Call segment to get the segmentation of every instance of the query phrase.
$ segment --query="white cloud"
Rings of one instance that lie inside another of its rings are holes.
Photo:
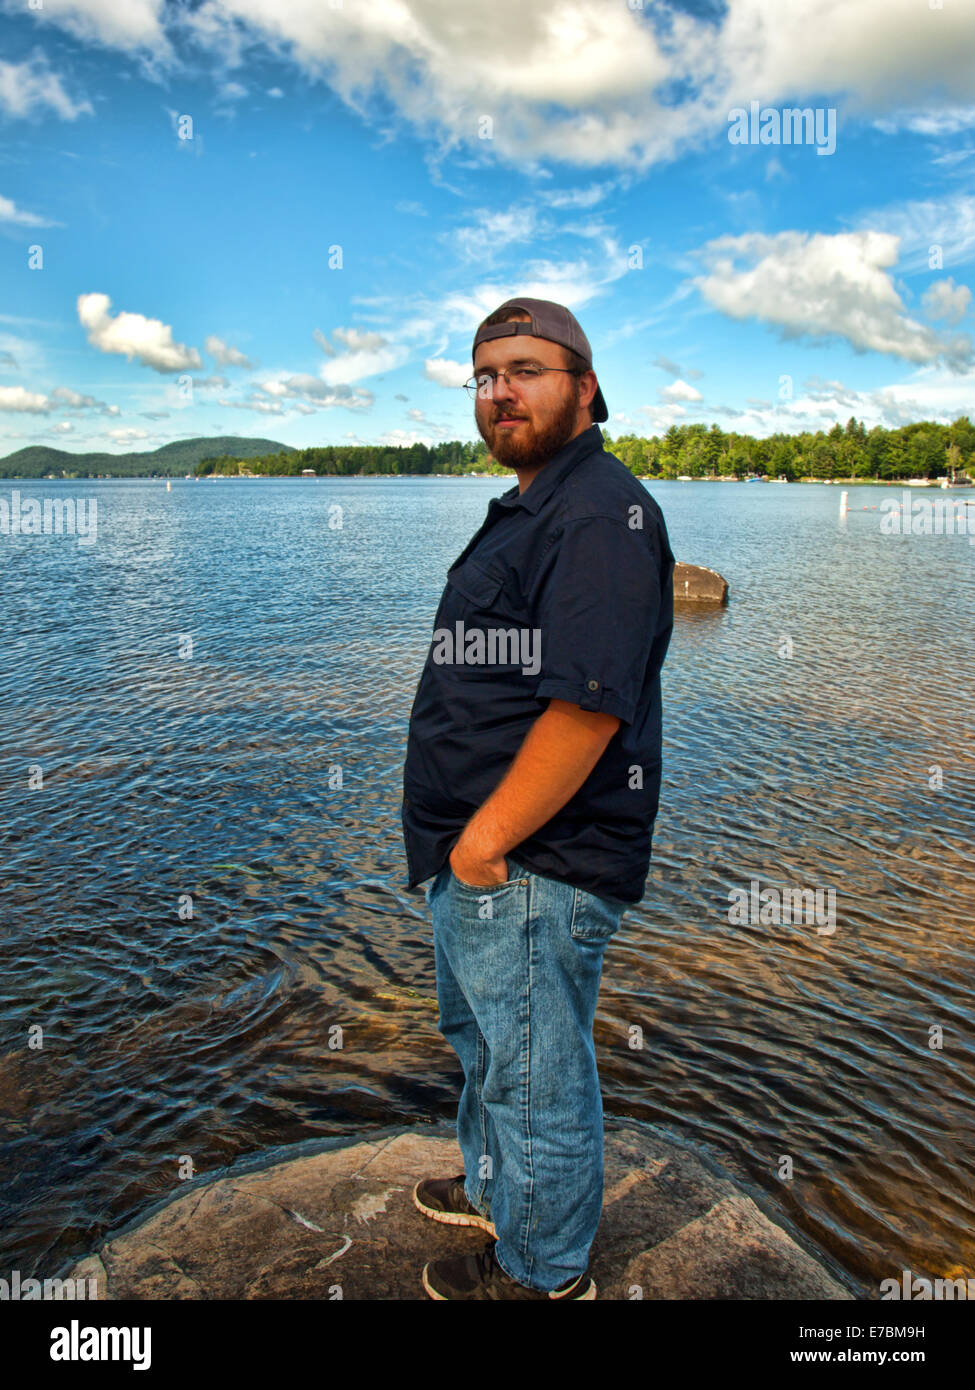
[[[922,303],[929,317],[935,320],[946,320],[950,324],[957,324],[967,314],[972,298],[971,290],[966,285],[956,285],[952,277],[935,282],[922,294]]]
[[[278,400],[298,400],[317,409],[341,406],[351,409],[365,409],[372,405],[374,398],[371,392],[364,388],[353,388],[343,383],[329,384],[316,376],[298,373],[285,375],[269,379],[260,384],[260,390]]]
[[[975,259],[975,195],[959,194],[938,200],[920,200],[894,205],[865,214],[857,225],[864,230],[880,230],[899,238],[899,268],[904,274],[932,269],[932,252],[936,249],[940,255],[940,268],[961,264]]]
[[[285,413],[280,403],[273,401],[263,401],[259,399],[243,400],[237,400],[218,398],[217,403],[224,407],[249,410],[270,415],[281,415]]]
[[[171,327],[156,319],[148,318],[138,313],[120,312],[113,318],[109,314],[111,301],[108,295],[95,292],[78,295],[77,305],[80,323],[88,330],[88,342],[103,352],[126,356],[131,362],[133,358],[161,373],[181,371],[191,367],[202,368],[202,360],[197,349],[173,341]]]
[[[330,355],[319,369],[322,381],[331,387],[346,385],[396,368],[408,359],[408,348],[403,344],[394,342],[382,333],[342,327],[333,330],[332,338],[343,346],[338,350],[333,343],[329,345],[321,334],[316,338]]]
[[[93,115],[93,107],[88,100],[75,101],[66,91],[59,75],[52,71],[44,54],[38,51],[20,64],[0,60],[0,111],[14,118],[26,118],[43,115],[52,112],[63,119],[72,121],[82,114]]]
[[[729,107],[754,96],[770,102],[787,93],[846,94],[851,105],[881,115],[916,98],[935,96],[952,109],[972,95],[970,54],[975,28],[972,6],[954,5],[934,14],[917,0],[862,0],[841,6],[834,0],[805,0],[801,6],[776,0],[728,0],[727,14],[715,25],[665,5],[636,9],[602,0],[562,0],[556,5],[525,6],[524,0],[497,0],[489,9],[430,0],[372,6],[280,5],[277,0],[209,0],[189,23],[204,26],[210,41],[235,24],[290,54],[309,73],[326,76],[351,106],[367,111],[371,94],[393,102],[413,128],[439,136],[444,149],[462,143],[484,152],[517,159],[552,158],[590,167],[610,163],[643,166],[671,155],[682,142],[721,128]],[[480,117],[492,116],[491,140],[479,139]],[[689,96],[674,102],[672,92],[684,86]]]
[[[128,444],[144,440],[150,437],[148,432],[134,427],[120,427],[105,431],[106,436],[118,443]]]
[[[424,362],[424,376],[442,387],[456,389],[469,379],[472,373],[471,363],[462,364],[447,358],[426,358]]]
[[[556,190],[541,192],[539,198],[549,206],[558,210],[567,209],[574,210],[591,207],[602,201],[612,192],[616,185],[613,181],[600,182],[581,188]]]
[[[50,398],[45,395],[27,390],[21,386],[0,386],[0,411],[17,412],[26,412],[40,414],[49,412],[51,408]]]
[[[252,363],[244,353],[231,346],[215,335],[208,335],[204,343],[205,350],[215,361],[219,366],[237,366],[247,368],[252,367]]]
[[[196,7],[164,6],[164,0],[61,0],[33,13],[39,23],[56,23],[85,38],[143,54],[150,48],[168,61],[172,56],[164,26],[208,50],[224,69],[242,63],[249,49],[293,61],[306,75],[327,82],[351,107],[389,129],[389,108],[416,131],[437,140],[443,153],[459,146],[476,155],[528,162],[549,159],[591,168],[612,164],[642,169],[726,128],[728,109],[759,98],[763,103],[831,98],[843,101],[843,113],[874,119],[926,121],[931,134],[963,128],[974,97],[971,55],[975,44],[975,5],[956,0],[935,11],[921,0],[726,0],[722,13],[698,17],[672,1],[631,7],[622,0],[560,0],[555,4],[526,5],[525,0],[496,0],[488,7],[445,0],[384,0],[380,3],[334,5],[312,0],[206,0]]]
[[[0,222],[8,222],[16,225],[41,227],[45,226],[60,225],[40,216],[18,208],[13,201],[0,195]]]
[[[119,414],[118,407],[111,406],[89,395],[84,395],[70,388],[62,387],[55,387],[50,394],[52,403],[75,411],[92,410],[105,414]]]
[[[748,399],[744,411],[714,405],[693,413],[693,418],[709,423],[716,417],[728,417],[735,431],[762,437],[775,433],[793,434],[804,431],[829,430],[837,422],[844,424],[853,415],[869,429],[876,425],[891,429],[923,420],[932,420],[947,424],[964,414],[971,415],[971,403],[975,396],[975,369],[961,374],[931,367],[922,367],[907,379],[862,392],[835,380],[825,381],[813,376],[803,383],[803,391],[792,400],[773,403],[766,400]],[[655,421],[658,433],[664,432],[670,421],[662,419]],[[645,412],[652,415],[653,407],[643,407]]]
[[[477,220],[447,235],[463,259],[481,264],[491,264],[499,254],[507,253],[512,245],[529,242],[535,237],[537,221],[534,208],[528,204],[498,211],[480,209],[476,216]]]
[[[165,0],[92,0],[57,0],[54,4],[48,3],[30,12],[36,20],[56,24],[82,40],[93,41],[124,50],[154,49],[160,57],[170,48],[163,27],[167,18]]]
[[[908,316],[888,270],[897,262],[898,238],[890,234],[871,231],[825,235],[785,231],[772,236],[758,233],[719,237],[701,250],[711,269],[693,280],[709,303],[733,319],[755,318],[780,329],[784,338],[820,341],[835,337],[845,339],[857,352],[874,351],[917,363],[944,362],[958,370],[972,361],[972,341],[962,334],[947,338]]]
[[[683,400],[688,401],[699,401],[703,399],[702,393],[681,379],[677,379],[669,385],[658,389],[658,395],[663,399],[669,401]]]

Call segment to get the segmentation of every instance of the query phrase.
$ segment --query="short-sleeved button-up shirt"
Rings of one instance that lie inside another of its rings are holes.
[[[659,800],[662,738],[660,672],[673,626],[673,558],[661,509],[623,463],[604,450],[600,429],[594,424],[565,445],[519,494],[517,485],[489,503],[486,519],[449,570],[410,717],[401,812],[411,888],[439,872],[468,821],[495,789],[551,697],[616,716],[622,721],[590,775],[559,811],[509,853],[532,871],[629,904],[641,901],[649,868],[652,831]]]

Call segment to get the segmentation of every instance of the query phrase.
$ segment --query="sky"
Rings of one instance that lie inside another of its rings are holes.
[[[569,305],[587,334],[610,415],[605,432],[649,435],[695,421],[762,436],[861,420],[890,427],[975,413],[972,276],[975,259],[975,3],[971,0],[504,0],[474,6],[452,0],[0,0],[0,456],[30,444],[118,453],[200,435],[258,435],[294,446],[476,439],[472,402],[464,391],[476,324],[504,300],[521,293]]]

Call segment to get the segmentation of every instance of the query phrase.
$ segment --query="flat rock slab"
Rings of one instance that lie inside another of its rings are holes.
[[[267,1165],[194,1183],[69,1270],[66,1277],[96,1279],[99,1299],[280,1299],[427,1300],[419,1275],[426,1260],[483,1248],[490,1238],[476,1229],[447,1226],[424,1217],[414,1206],[411,1192],[420,1178],[460,1174],[464,1165],[455,1139],[425,1128],[391,1132],[314,1152],[302,1144],[293,1158],[281,1149]],[[606,1122],[604,1212],[591,1252],[590,1269],[601,1299],[851,1299],[855,1297],[715,1166],[651,1130]]]

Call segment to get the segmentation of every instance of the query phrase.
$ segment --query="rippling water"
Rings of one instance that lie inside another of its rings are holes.
[[[97,496],[98,543],[53,536],[0,537],[4,637],[0,658],[0,913],[0,1265],[46,1276],[177,1185],[181,1155],[202,1174],[262,1147],[389,1124],[453,1119],[461,1076],[438,1031],[431,929],[422,891],[408,892],[398,809],[408,715],[445,572],[508,481],[466,479],[173,482],[10,483],[26,496]],[[721,613],[679,613],[664,674],[665,770],[650,881],[607,955],[596,1037],[607,1114],[642,1119],[709,1151],[833,1254],[867,1296],[891,1273],[975,1277],[975,869],[971,853],[975,815],[975,549],[965,536],[883,536],[877,504],[901,489],[854,489],[844,525],[836,487],[652,483],[679,558],[716,567],[730,580],[731,604]],[[759,884],[836,890],[836,928],[729,923],[729,889]]]

